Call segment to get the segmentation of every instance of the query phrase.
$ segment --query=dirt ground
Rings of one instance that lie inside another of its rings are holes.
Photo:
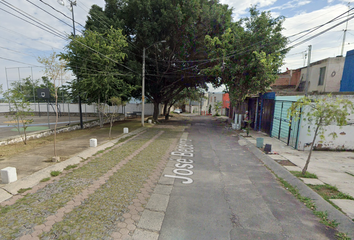
[[[26,146],[22,143],[18,143],[13,145],[0,146],[0,169],[7,167],[15,167],[17,171],[17,175],[18,179],[28,175],[54,164],[56,164],[50,160],[54,155],[54,141],[53,143],[54,136],[53,135],[41,139],[29,140]],[[95,127],[90,129],[79,130],[70,132],[57,134],[57,139],[56,148],[57,154],[61,159],[63,161],[90,147],[90,138],[96,138],[99,145],[109,140],[109,125],[105,125],[104,128]],[[115,123],[112,132],[112,138],[116,138],[123,134],[123,128],[128,127],[130,132],[140,127],[140,119],[133,119]]]
[[[18,179],[25,177],[56,163],[51,161],[54,154],[53,136],[49,136],[44,138],[32,140],[29,140],[26,146],[22,143],[18,143],[13,145],[0,146],[0,169],[8,167],[15,167],[17,171],[17,175]],[[57,139],[56,148],[57,154],[61,159],[63,161],[89,148],[90,140],[92,138],[96,138],[98,145],[100,145],[109,140],[109,125],[107,124],[102,128],[97,127],[58,134]],[[112,129],[112,139],[117,138],[123,134],[123,128],[128,127],[130,132],[142,126],[140,118],[134,118],[121,121],[115,123]],[[162,125],[173,125],[183,117],[180,116],[175,116]],[[146,123],[144,127],[153,127],[153,125]],[[2,183],[0,178],[0,186],[5,186]],[[159,120],[163,121],[163,117]]]

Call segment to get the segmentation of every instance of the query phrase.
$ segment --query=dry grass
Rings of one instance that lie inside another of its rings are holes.
[[[50,144],[53,144],[54,138],[53,134],[50,136],[37,139],[32,139],[27,141],[27,145],[24,145],[22,142],[14,144],[2,146],[0,147],[1,151],[0,157],[3,158],[12,156],[38,147],[43,146]],[[57,134],[56,142],[59,142],[71,139],[76,138],[93,135],[102,137],[108,140],[109,124],[105,124],[103,128],[99,128],[99,126],[87,129],[79,130]],[[128,127],[129,131],[133,131],[141,126],[140,120],[127,120],[125,121],[116,122],[112,128],[112,136],[114,136],[122,133],[124,127]]]

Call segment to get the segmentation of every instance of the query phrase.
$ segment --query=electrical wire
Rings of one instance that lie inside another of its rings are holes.
[[[4,59],[5,60],[19,63],[32,66],[38,67],[42,67],[44,66],[39,66],[27,63],[25,63],[15,60],[6,58],[0,57],[0,59]]]

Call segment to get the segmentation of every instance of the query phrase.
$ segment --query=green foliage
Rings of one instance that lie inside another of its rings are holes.
[[[60,171],[51,171],[50,175],[53,177],[59,176],[61,173]]]
[[[74,164],[72,165],[68,165],[68,166],[63,169],[65,170],[69,170],[77,167],[78,165],[79,164]]]
[[[19,195],[20,194],[32,189],[33,188],[22,188],[18,190]]]
[[[339,233],[336,233],[336,239],[339,240],[351,240],[350,236],[349,238],[347,234],[341,232],[337,232]]]
[[[308,131],[309,133],[314,132],[314,135],[311,146],[307,161],[302,171],[303,176],[306,173],[310,160],[312,152],[315,142],[317,136],[319,135],[320,139],[323,140],[325,139],[326,126],[332,125],[343,126],[347,124],[348,116],[354,112],[354,103],[346,99],[342,99],[337,97],[332,97],[330,93],[329,95],[323,97],[311,98],[307,96],[302,97],[292,104],[292,105],[288,110],[288,117],[291,116],[293,120],[297,120],[301,117],[309,126]],[[338,137],[337,132],[333,132],[328,135],[334,139]]]
[[[318,211],[314,211],[314,214],[318,217],[320,218],[320,222],[325,225],[333,228],[335,228],[340,224],[335,220],[329,220],[328,217],[328,213],[326,212]]]
[[[146,64],[144,69],[146,78],[145,93],[146,99],[154,104],[153,120],[157,120],[158,114],[158,105],[162,103],[167,104],[174,100],[184,88],[204,87],[208,77],[199,70],[207,65],[194,61],[208,58],[204,40],[205,35],[220,36],[230,24],[232,12],[227,5],[220,4],[218,0],[214,1],[208,0],[178,0],[174,1],[168,0],[159,0],[151,1],[141,0],[107,1],[104,10],[96,6],[91,7],[89,19],[86,24],[87,29],[103,32],[102,28],[108,28],[100,23],[99,17],[108,20],[108,25],[118,29],[122,29],[130,42],[126,52],[128,56],[124,63],[136,71],[141,71],[143,48],[146,52]],[[137,75],[133,78],[137,84],[141,84],[141,77]],[[136,97],[141,97],[141,91],[132,92]],[[165,44],[160,42],[166,40]]]
[[[305,176],[304,174],[303,176],[302,172],[298,171],[290,171],[294,176],[304,178],[311,178],[318,179],[317,175],[313,173],[306,172]]]
[[[50,180],[50,177],[46,177],[48,178],[43,178],[43,179],[39,181],[41,182],[46,182]]]
[[[260,12],[254,7],[250,7],[250,17],[244,18],[234,23],[219,37],[214,37],[207,35],[205,38],[205,42],[209,51],[209,58],[214,58],[213,65],[203,71],[214,78],[213,82],[215,87],[225,84],[229,92],[231,101],[237,103],[241,102],[248,96],[252,94],[263,93],[274,82],[277,77],[277,71],[282,66],[284,57],[288,50],[283,50],[287,43],[287,39],[281,34],[284,17],[273,18],[270,12]]]
[[[211,103],[209,106],[208,113],[211,114],[211,110],[212,108]]]
[[[15,89],[9,89],[11,90],[7,90],[4,94],[4,98],[10,103],[10,112],[5,115],[5,117],[11,119],[13,123],[13,125],[17,130],[18,132],[22,137],[23,142],[26,146],[27,142],[27,133],[26,131],[28,127],[32,122],[33,124],[33,117],[34,115],[30,106],[30,102],[26,101],[26,97],[25,96],[22,92],[18,91]],[[22,130],[23,132],[20,131]]]
[[[214,114],[217,116],[219,116],[219,111],[222,109],[223,103],[222,101],[218,101],[220,102],[216,102],[214,105],[214,108],[216,113]]]
[[[128,81],[130,74],[126,74],[122,69],[123,62],[128,55],[123,51],[127,46],[126,37],[122,34],[122,30],[118,30],[112,28],[104,30],[104,34],[92,31],[86,31],[83,36],[70,37],[72,41],[65,47],[66,52],[61,53],[60,56],[68,62],[68,66],[75,74],[79,78],[71,82],[72,95],[77,95],[81,92],[81,97],[89,103],[105,103],[113,96],[117,96],[128,99],[131,92],[134,88]]]

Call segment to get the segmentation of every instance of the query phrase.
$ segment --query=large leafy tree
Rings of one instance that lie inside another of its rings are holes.
[[[216,0],[192,0],[188,1],[178,0],[157,0],[153,1],[139,0],[128,0],[124,1],[116,0],[106,0],[106,7],[104,11],[105,16],[110,20],[105,22],[116,28],[122,27],[130,43],[127,53],[132,62],[126,62],[127,65],[135,69],[143,63],[142,54],[143,48],[146,47],[146,95],[149,100],[154,103],[154,120],[158,115],[158,104],[171,100],[185,88],[203,86],[208,77],[200,72],[200,68],[208,65],[201,65],[199,61],[194,61],[207,58],[207,50],[204,43],[204,38],[206,34],[213,36],[219,36],[231,22],[231,11],[227,5],[222,5]],[[92,7],[89,19],[87,22],[87,27],[93,30],[102,23],[94,18],[103,12],[96,7]],[[166,40],[166,43],[160,43],[161,40]]]
[[[205,41],[209,50],[209,57],[213,59],[213,65],[204,71],[207,74],[214,77],[213,85],[218,86],[225,84],[230,94],[230,98],[233,103],[241,103],[248,95],[264,92],[276,79],[279,67],[283,64],[283,60],[284,56],[287,51],[285,47],[287,43],[287,39],[281,34],[284,17],[273,18],[270,12],[259,12],[255,7],[251,7],[249,12],[250,16],[233,23],[230,26],[221,37],[216,37],[206,36]]]
[[[83,36],[72,37],[72,41],[66,46],[66,52],[61,53],[61,57],[68,62],[68,66],[79,79],[72,82],[73,95],[79,95],[89,103],[95,103],[99,104],[109,103],[109,99],[115,95],[125,100],[130,98],[131,91],[134,90],[134,84],[131,84],[131,73],[128,68],[124,68],[123,62],[127,55],[124,50],[127,46],[126,38],[119,29],[110,28],[102,33],[87,30]]]

